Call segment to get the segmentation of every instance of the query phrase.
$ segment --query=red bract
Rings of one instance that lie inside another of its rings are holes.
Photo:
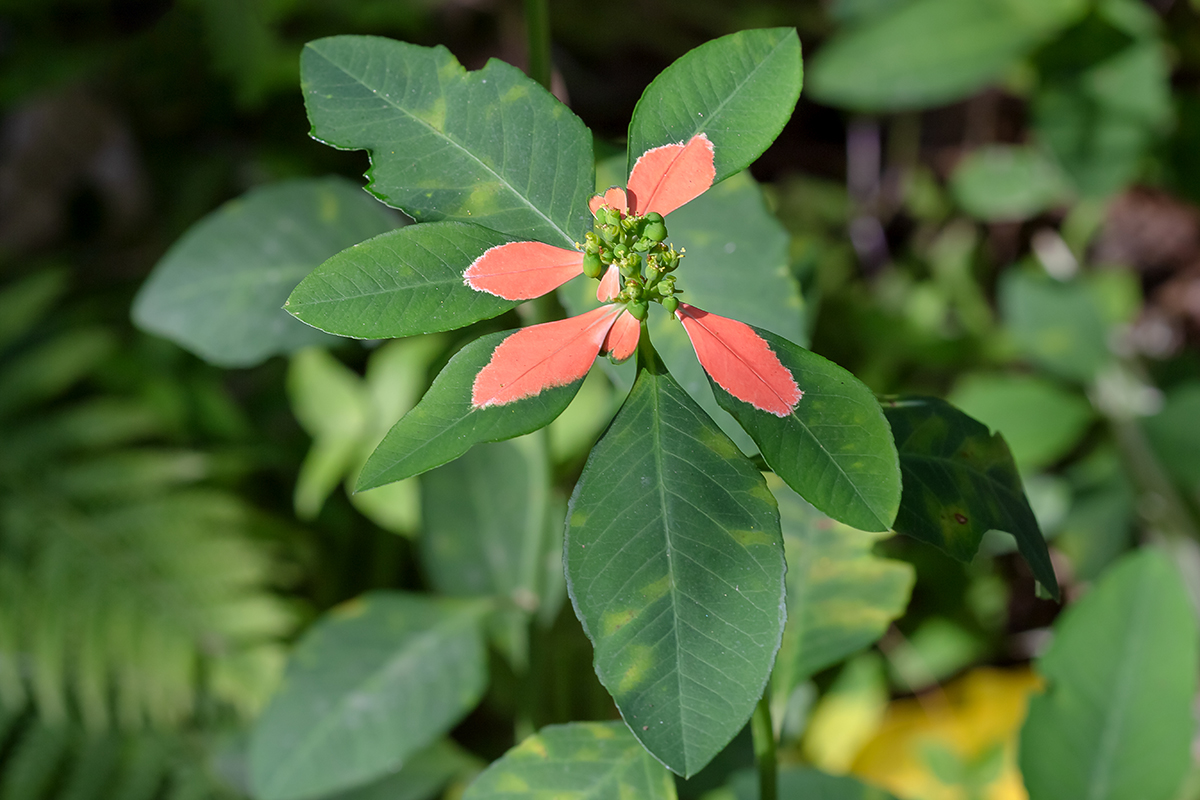
[[[522,329],[503,340],[473,383],[472,406],[482,408],[514,402],[581,379],[601,352],[620,361],[635,352],[642,324],[620,303],[609,303],[579,316]],[[790,372],[760,336],[746,324],[709,313],[681,303],[675,313],[686,330],[703,368],[725,391],[756,408],[781,417],[793,411],[803,394]],[[602,207],[614,208],[627,215],[668,214],[708,190],[715,178],[713,144],[701,133],[686,143],[663,145],[645,152],[634,165],[626,189],[614,188],[592,198],[589,205],[594,216]],[[511,300],[531,299],[548,293],[583,272],[584,253],[537,242],[514,242],[489,249],[466,269],[463,280],[469,287]],[[619,297],[622,277],[615,264],[606,269],[596,295],[603,302]]]

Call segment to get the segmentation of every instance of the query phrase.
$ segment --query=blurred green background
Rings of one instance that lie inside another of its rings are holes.
[[[333,491],[444,362],[452,342],[437,338],[376,348],[330,340],[290,357],[190,349],[136,329],[130,304],[152,269],[191,226],[229,200],[283,180],[339,175],[360,186],[366,154],[336,151],[310,139],[297,77],[302,43],[336,33],[376,34],[447,48],[472,70],[494,57],[525,64],[522,4],[505,0],[4,0],[0,15],[0,799],[241,797],[243,733],[275,686],[291,640],[319,613],[368,589],[442,587],[416,536],[445,486],[432,479],[376,501]],[[806,84],[795,118],[752,171],[790,236],[789,265],[802,290],[809,344],[881,392],[942,395],[1007,437],[1070,597],[1139,542],[1165,543],[1196,582],[1200,577],[1200,87],[1200,2],[1181,0],[811,0],[779,2],[560,0],[551,5],[556,91],[602,140],[618,145],[642,88],[671,61],[706,40],[746,27],[796,26],[805,49]],[[1033,576],[1004,542],[985,539],[983,553],[968,566],[901,538],[876,548],[916,567],[913,602],[880,646],[887,665],[820,674],[816,687],[907,693],[979,665],[1027,662],[1058,608],[1033,596]],[[606,695],[591,677],[590,648],[561,597],[545,606],[546,630],[562,685],[548,685],[536,723],[612,716]],[[455,735],[480,758],[493,759],[512,744],[512,694],[500,662],[488,700]],[[598,429],[578,415],[550,431],[551,501],[561,504]],[[395,223],[365,201],[360,239]],[[852,758],[861,740],[807,758],[826,767]],[[584,396],[603,415],[613,392],[600,376]]]

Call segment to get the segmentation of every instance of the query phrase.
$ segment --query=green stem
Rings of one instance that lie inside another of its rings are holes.
[[[524,4],[526,21],[528,56],[528,70],[531,77],[549,91],[551,87],[551,73],[549,7],[549,0],[525,0]]]
[[[769,705],[769,691],[765,691],[763,696],[758,703],[751,719],[753,745],[760,778],[760,800],[777,800],[777,767],[774,736]]]

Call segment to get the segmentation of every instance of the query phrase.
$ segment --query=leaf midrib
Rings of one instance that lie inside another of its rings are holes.
[[[541,210],[535,206],[504,177],[444,131],[439,130],[428,122],[397,104],[348,70],[309,43],[309,46],[329,64],[366,89],[410,120],[418,123],[456,148],[492,176],[537,215],[555,230],[566,243],[573,243],[571,237]],[[465,82],[467,73],[464,68],[464,73],[457,76],[457,80]],[[372,163],[374,163],[374,149],[364,148],[369,151]],[[443,89],[440,93],[442,99],[448,99],[446,93]]]

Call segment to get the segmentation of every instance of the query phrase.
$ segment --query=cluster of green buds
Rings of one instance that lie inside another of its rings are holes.
[[[621,289],[614,302],[624,304],[632,316],[639,320],[645,320],[650,302],[660,302],[671,315],[679,305],[673,272],[677,269],[683,253],[666,244],[667,232],[662,215],[654,212],[644,215],[627,215],[612,207],[604,206],[596,211],[593,231],[587,232],[583,246],[583,273],[592,278],[600,278],[611,265],[618,266],[621,278]]]

